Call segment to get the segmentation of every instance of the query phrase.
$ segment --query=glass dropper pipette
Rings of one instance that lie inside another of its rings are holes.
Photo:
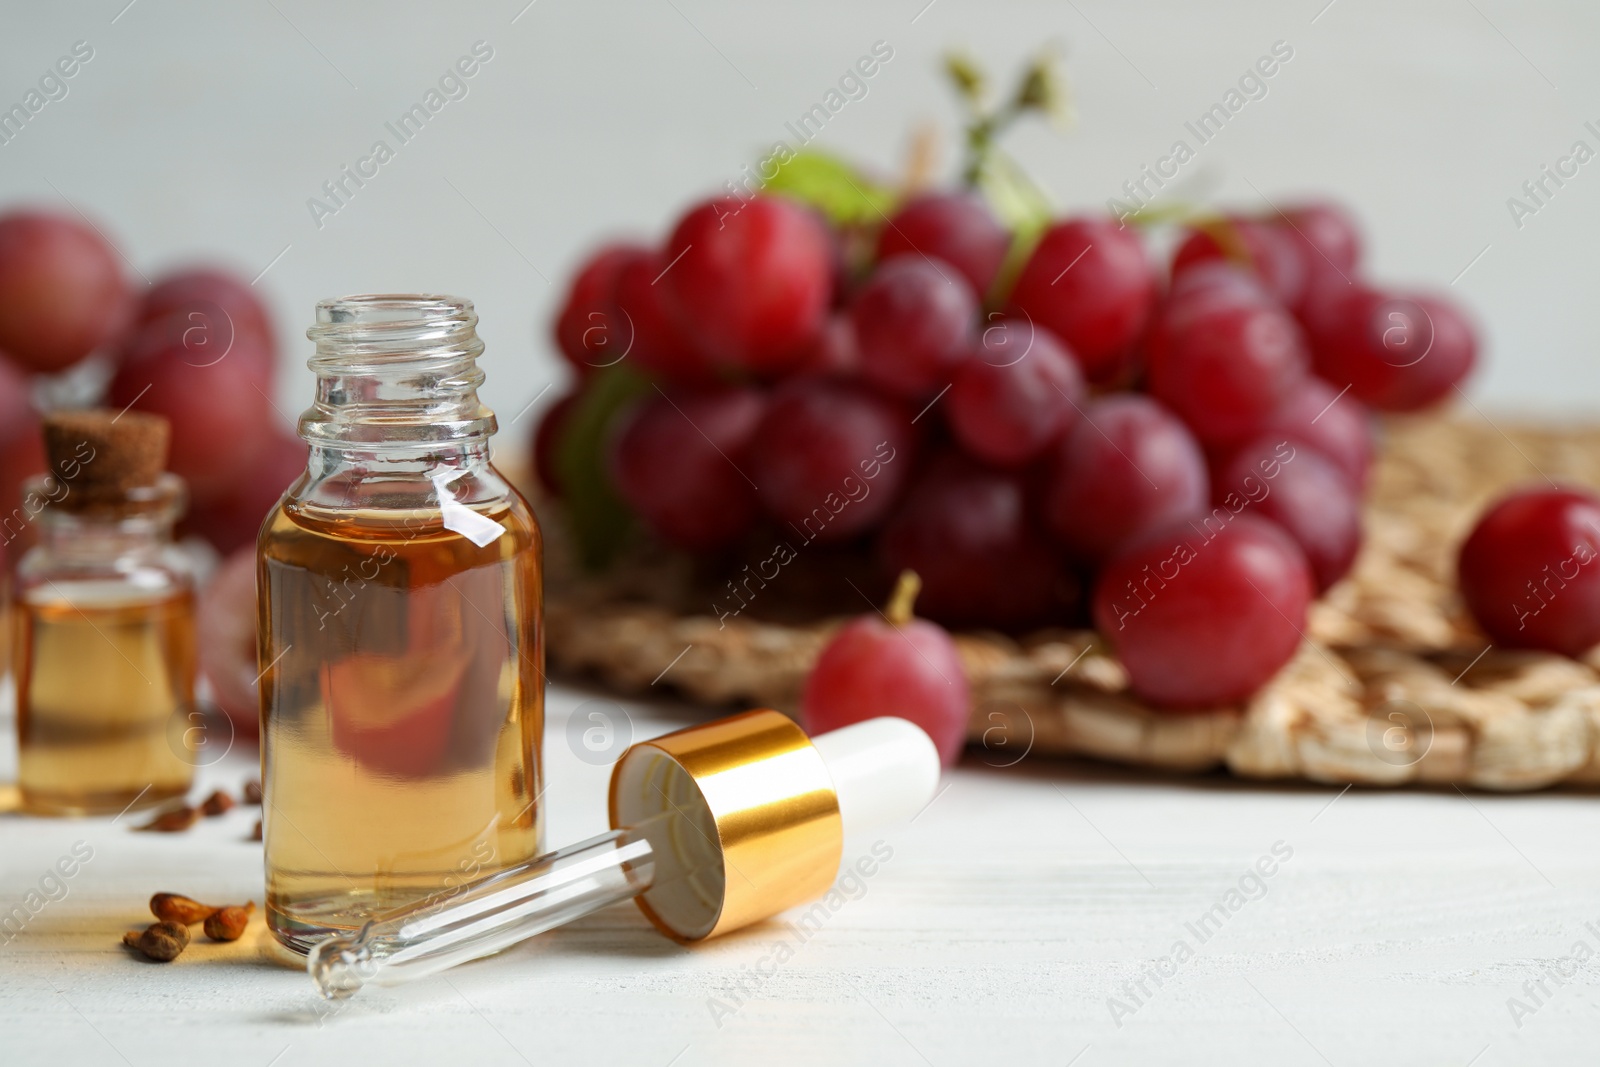
[[[351,996],[365,984],[394,984],[426,976],[491,953],[620,901],[633,898],[659,930],[688,943],[742,927],[824,893],[837,877],[845,840],[906,821],[932,798],[939,776],[939,755],[924,731],[902,718],[876,718],[809,739],[789,718],[773,711],[752,711],[632,746],[613,768],[609,806],[613,830],[374,918],[358,931],[325,939],[313,947],[306,966],[321,995],[333,1000]]]

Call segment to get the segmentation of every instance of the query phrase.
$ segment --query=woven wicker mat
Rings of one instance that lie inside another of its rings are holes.
[[[1049,630],[1016,640],[988,632],[957,635],[975,698],[968,736],[989,764],[1006,765],[1028,754],[1074,754],[1175,771],[1201,771],[1224,765],[1237,776],[1371,784],[1452,783],[1496,790],[1526,790],[1559,784],[1600,785],[1600,655],[1582,663],[1553,655],[1495,650],[1466,616],[1452,585],[1455,550],[1486,501],[1513,484],[1550,478],[1600,487],[1600,428],[1545,428],[1438,416],[1386,422],[1366,518],[1367,543],[1353,573],[1314,607],[1306,640],[1292,662],[1246,706],[1180,715],[1154,713],[1127,694],[1125,672],[1093,632]],[[554,669],[593,676],[620,692],[638,693],[664,685],[701,704],[795,708],[805,674],[838,619],[794,622],[742,615],[719,622],[689,561],[639,550],[599,580],[582,577],[569,563],[555,516],[549,516],[548,648]]]

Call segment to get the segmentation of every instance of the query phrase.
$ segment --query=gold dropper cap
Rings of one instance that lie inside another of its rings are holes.
[[[666,822],[662,840],[651,842],[658,852],[671,852],[689,873],[686,877],[659,883],[635,899],[655,927],[678,941],[697,941],[742,927],[824,894],[837,876],[845,837],[838,796],[825,761],[797,723],[775,710],[754,710],[633,745],[614,766],[609,795],[609,815],[612,828],[636,826],[669,811],[681,817]]]

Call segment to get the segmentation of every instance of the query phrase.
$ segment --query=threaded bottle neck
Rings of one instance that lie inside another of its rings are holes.
[[[478,319],[471,301],[457,297],[423,294],[370,294],[323,300],[316,307],[316,324],[306,332],[317,348],[307,365],[317,376],[315,400],[299,419],[299,434],[313,445],[374,451],[426,449],[444,444],[486,440],[497,428],[494,415],[479,399],[476,391],[485,379],[475,360],[485,348],[475,329]]]

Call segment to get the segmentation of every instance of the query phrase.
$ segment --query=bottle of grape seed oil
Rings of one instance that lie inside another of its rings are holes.
[[[443,902],[463,882],[524,861],[541,851],[543,668],[541,537],[530,508],[488,460],[495,417],[479,400],[477,315],[466,299],[424,295],[365,295],[320,302],[309,336],[315,343],[316,397],[298,425],[310,448],[308,469],[287,491],[260,534],[258,579],[263,812],[268,924],[279,941],[301,953],[327,934],[356,930],[375,914],[437,896]]]
[[[170,802],[189,792],[196,762],[195,739],[205,734],[194,700],[196,661],[194,580],[188,562],[172,542],[173,527],[184,507],[183,481],[165,470],[170,432],[165,418],[135,411],[62,411],[44,417],[43,434],[51,471],[27,483],[23,504],[37,526],[38,543],[25,554],[16,570],[14,661],[19,752],[18,782],[23,809],[35,814],[113,814]]]

